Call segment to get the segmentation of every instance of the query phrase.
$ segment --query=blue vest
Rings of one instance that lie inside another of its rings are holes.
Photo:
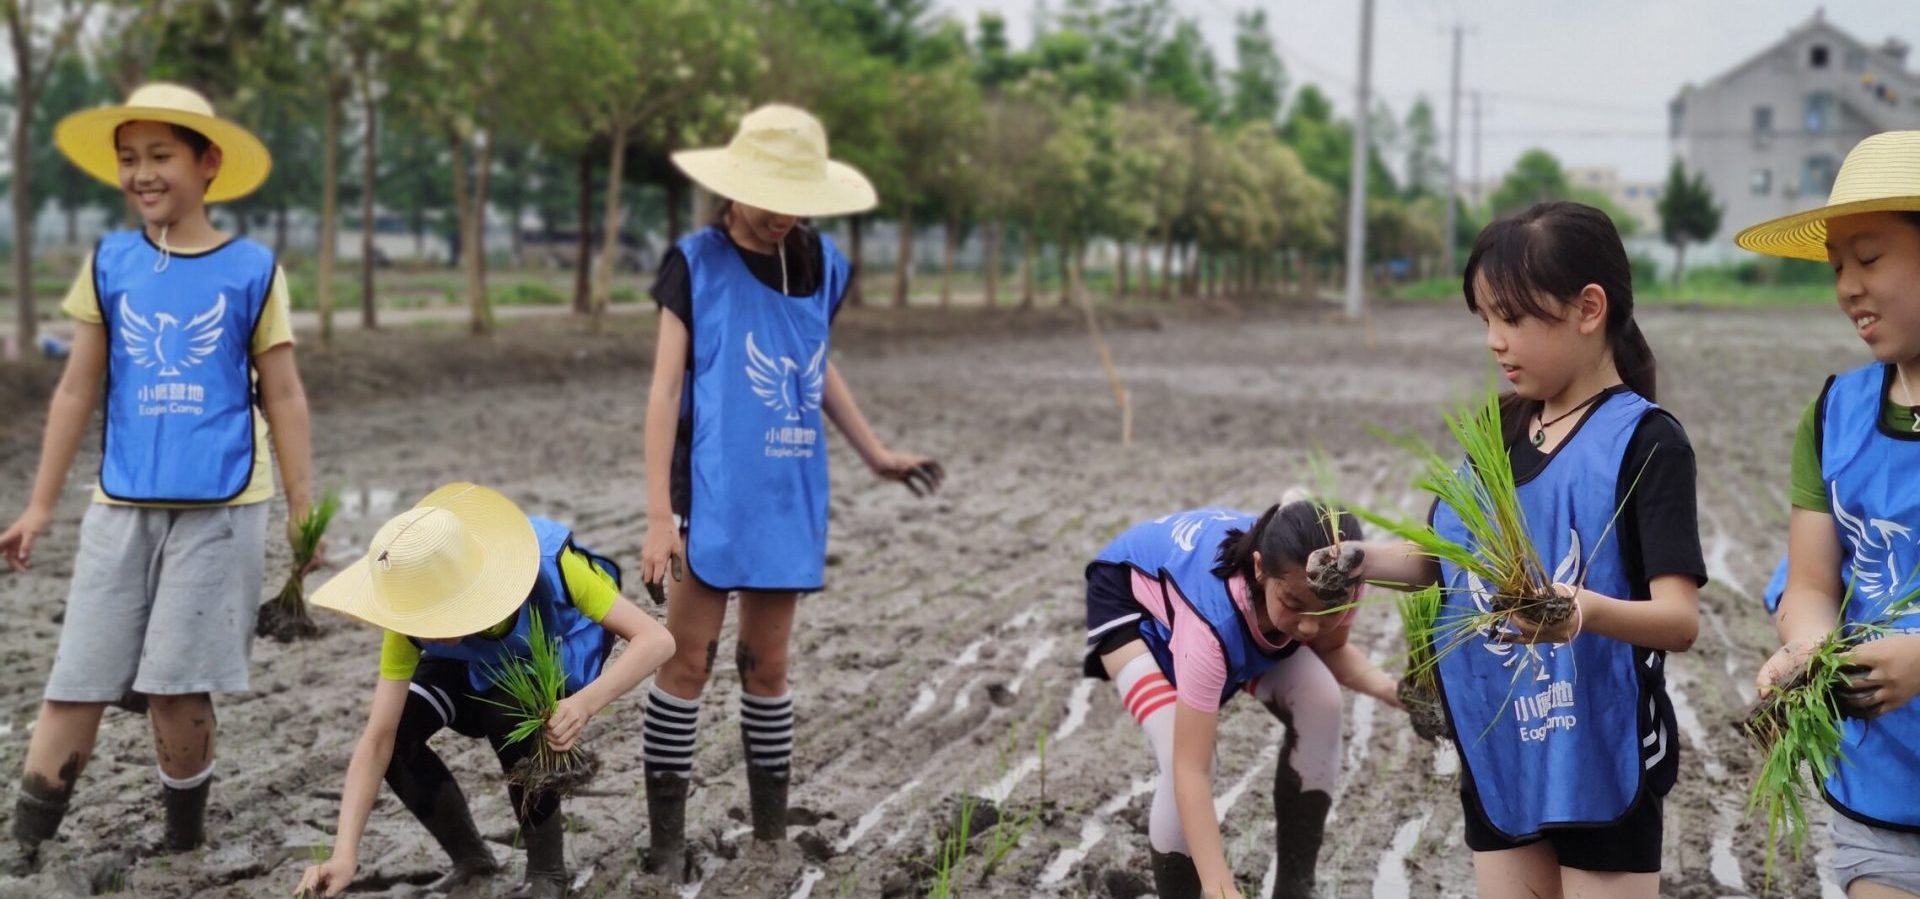
[[[684,393],[691,425],[687,553],[689,567],[701,581],[720,589],[813,590],[822,587],[826,542],[829,479],[822,412],[831,314],[848,279],[848,264],[825,234],[819,235],[825,265],[818,289],[811,296],[789,297],[760,283],[719,228],[708,228],[683,238],[678,245],[688,264],[692,305],[692,386]]]
[[[1772,574],[1763,594],[1763,601],[1766,609],[1770,615],[1776,613],[1786,586],[1789,567],[1787,557],[1783,556]]]
[[[1890,605],[1920,590],[1920,453],[1920,435],[1890,433],[1881,426],[1882,401],[1892,377],[1890,367],[1874,364],[1836,376],[1821,401],[1821,469],[1829,492],[1845,577],[1852,591],[1841,614],[1850,623],[1878,619]],[[1920,832],[1920,702],[1909,702],[1870,721],[1844,719],[1841,758],[1825,785],[1828,801],[1849,816],[1885,827]],[[1920,633],[1920,614],[1908,612],[1893,623],[1894,633]]]
[[[567,694],[577,692],[598,676],[611,647],[611,638],[602,627],[574,606],[559,563],[561,552],[570,547],[582,553],[597,567],[611,575],[618,586],[620,575],[614,563],[572,543],[570,529],[543,517],[529,516],[539,542],[541,560],[538,575],[526,601],[515,613],[512,630],[496,639],[473,634],[452,645],[421,643],[422,656],[468,662],[470,683],[477,692],[493,687],[487,676],[488,667],[498,668],[508,659],[529,656],[531,615],[539,614],[546,637],[560,641]]]
[[[110,497],[131,502],[216,503],[232,500],[247,488],[255,463],[251,341],[276,271],[273,253],[253,240],[235,239],[211,251],[193,255],[171,254],[160,272],[161,252],[138,230],[112,232],[101,238],[93,257],[94,286],[108,340],[100,488]]]
[[[1197,615],[1206,625],[1224,651],[1228,675],[1220,701],[1225,702],[1294,650],[1292,642],[1270,656],[1256,644],[1238,607],[1228,593],[1227,582],[1212,573],[1216,552],[1230,529],[1249,530],[1257,521],[1257,516],[1226,509],[1202,509],[1170,515],[1129,528],[1100,551],[1097,561],[1127,565],[1159,580],[1170,604],[1164,625],[1150,613],[1140,617],[1139,632],[1170,682],[1176,680],[1171,650],[1171,623],[1185,615]]]
[[[1474,634],[1440,659],[1438,671],[1458,747],[1489,823],[1509,840],[1531,836],[1552,825],[1610,823],[1629,812],[1643,785],[1642,727],[1641,688],[1634,646],[1589,632],[1566,644],[1504,645]],[[1535,475],[1517,489],[1531,541],[1554,581],[1579,584],[1599,594],[1625,600],[1630,588],[1613,525],[1622,460],[1639,421],[1655,406],[1624,389],[1603,400]],[[1487,587],[1455,565],[1441,563],[1446,598],[1438,622],[1444,634],[1469,614],[1490,609]],[[1470,548],[1476,545],[1453,509],[1441,503],[1434,510],[1433,529],[1443,537]],[[1678,749],[1664,728],[1654,727],[1657,754],[1644,762],[1647,768]],[[1656,678],[1661,654],[1645,655]]]

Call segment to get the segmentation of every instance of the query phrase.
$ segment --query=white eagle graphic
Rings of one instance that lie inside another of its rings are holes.
[[[151,321],[133,311],[124,292],[120,297],[119,310],[121,320],[119,334],[136,364],[144,368],[159,367],[159,375],[166,377],[179,377],[183,369],[197,366],[216,350],[224,330],[220,323],[225,311],[224,293],[218,295],[214,304],[182,325],[171,314],[163,312],[154,313]]]
[[[746,339],[747,364],[745,370],[754,392],[769,408],[783,412],[787,421],[801,420],[802,414],[821,408],[824,386],[826,341],[822,342],[803,370],[791,356],[781,356],[776,359],[764,353],[755,345],[752,332],[748,332]]]
[[[1852,572],[1853,588],[1856,593],[1870,597],[1898,597],[1906,595],[1907,583],[1916,573],[1914,566],[1900,562],[1901,548],[1913,548],[1916,543],[1910,528],[1897,522],[1878,518],[1865,519],[1850,513],[1837,499],[1832,505],[1835,518],[1841,526],[1853,550]],[[1830,485],[1830,496],[1838,486]]]
[[[1182,551],[1191,553],[1196,549],[1196,539],[1210,521],[1231,521],[1236,516],[1224,511],[1182,513],[1171,530],[1171,538]],[[1164,516],[1154,522],[1163,524],[1174,516]]]
[[[1568,551],[1553,572],[1550,583],[1580,584],[1581,579],[1581,540],[1578,532],[1570,529]],[[1536,646],[1494,641],[1492,627],[1482,630],[1482,645],[1488,652],[1505,659],[1502,666],[1510,668],[1523,658],[1528,658]],[[1483,613],[1492,611],[1490,592],[1483,581],[1469,572],[1468,577],[1468,594],[1477,609]],[[1547,671],[1543,665],[1536,670],[1535,680],[1551,679]],[[1556,654],[1561,644],[1547,644],[1548,651]],[[1515,652],[1523,648],[1528,652]]]

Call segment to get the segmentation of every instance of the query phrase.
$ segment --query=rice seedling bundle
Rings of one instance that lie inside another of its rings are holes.
[[[330,490],[295,523],[292,566],[287,578],[278,594],[261,609],[256,622],[256,635],[269,637],[284,642],[317,636],[318,631],[309,614],[304,593],[304,573],[313,560],[326,531],[338,510],[339,500],[337,492]]]
[[[508,773],[509,782],[524,788],[528,801],[547,792],[565,796],[593,779],[597,771],[597,758],[588,750],[576,744],[565,751],[553,751],[541,732],[564,693],[566,677],[559,641],[548,636],[540,616],[529,609],[528,655],[483,667],[488,678],[506,697],[505,701],[484,696],[476,698],[506,710],[515,722],[505,741],[507,746],[534,739],[534,749]]]

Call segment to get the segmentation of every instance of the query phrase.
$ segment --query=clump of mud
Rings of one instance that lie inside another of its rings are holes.
[[[1436,686],[1419,684],[1414,678],[1401,680],[1396,692],[1411,720],[1415,733],[1423,740],[1432,741],[1452,738],[1450,725]]]

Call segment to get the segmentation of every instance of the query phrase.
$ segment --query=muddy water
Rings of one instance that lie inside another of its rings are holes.
[[[1324,447],[1346,492],[1413,512],[1404,458],[1368,432],[1373,425],[1440,438],[1434,407],[1481,383],[1485,355],[1470,318],[1450,307],[1383,309],[1372,348],[1360,332],[1306,310],[1237,319],[1182,319],[1113,333],[1114,351],[1135,398],[1136,444],[1122,449],[1105,379],[1081,335],[846,339],[838,361],[880,431],[897,447],[939,453],[950,474],[950,490],[927,502],[870,479],[836,438],[830,590],[802,602],[793,673],[799,719],[791,848],[770,854],[747,845],[735,674],[723,665],[707,691],[688,831],[704,879],[674,886],[637,874],[646,828],[640,791],[640,718],[632,701],[617,705],[588,731],[605,767],[593,793],[570,801],[569,855],[587,896],[870,896],[915,894],[959,792],[991,796],[1002,818],[1033,821],[989,871],[993,835],[977,837],[956,876],[960,896],[1135,896],[1150,892],[1144,833],[1151,755],[1109,687],[1080,681],[1081,566],[1106,537],[1136,519],[1210,502],[1260,506],[1306,477],[1309,451]],[[334,825],[339,784],[373,684],[377,634],[323,614],[324,636],[308,644],[256,646],[253,693],[222,699],[220,757],[207,853],[162,861],[137,850],[160,837],[150,741],[144,721],[111,711],[51,868],[24,895],[60,896],[87,879],[141,896],[249,897],[284,893]],[[348,488],[330,559],[344,563],[385,516],[438,483],[461,477],[500,486],[528,508],[574,524],[582,541],[632,565],[641,536],[640,422],[646,369],[637,363],[582,368],[567,382],[379,396],[316,415],[317,480]],[[1643,323],[1663,361],[1661,398],[1687,425],[1701,463],[1701,503],[1717,575],[1744,588],[1762,581],[1781,548],[1790,428],[1826,374],[1863,357],[1843,323],[1823,309],[1800,313],[1647,313]],[[1699,897],[1750,894],[1764,882],[1754,825],[1741,814],[1749,763],[1732,725],[1771,634],[1746,590],[1714,586],[1702,598],[1711,619],[1694,651],[1669,662],[1688,709],[1680,784],[1667,801],[1664,893]],[[1346,766],[1319,875],[1324,896],[1461,896],[1472,881],[1460,834],[1454,763],[1414,737],[1391,709],[1351,699]],[[84,491],[71,489],[29,575],[0,577],[0,770],[17,771],[52,648]],[[1280,727],[1254,703],[1232,703],[1222,721],[1218,795],[1237,878],[1251,889],[1273,876],[1271,783]],[[438,872],[439,850],[384,792],[360,851],[360,895],[413,896]],[[506,797],[484,746],[445,735],[436,745],[465,784],[482,830],[517,873]],[[0,450],[0,505],[17,508],[34,459],[29,434]],[[1381,660],[1399,653],[1388,605],[1362,610],[1354,640]],[[1814,895],[1811,854],[1774,872],[1776,895]]]

